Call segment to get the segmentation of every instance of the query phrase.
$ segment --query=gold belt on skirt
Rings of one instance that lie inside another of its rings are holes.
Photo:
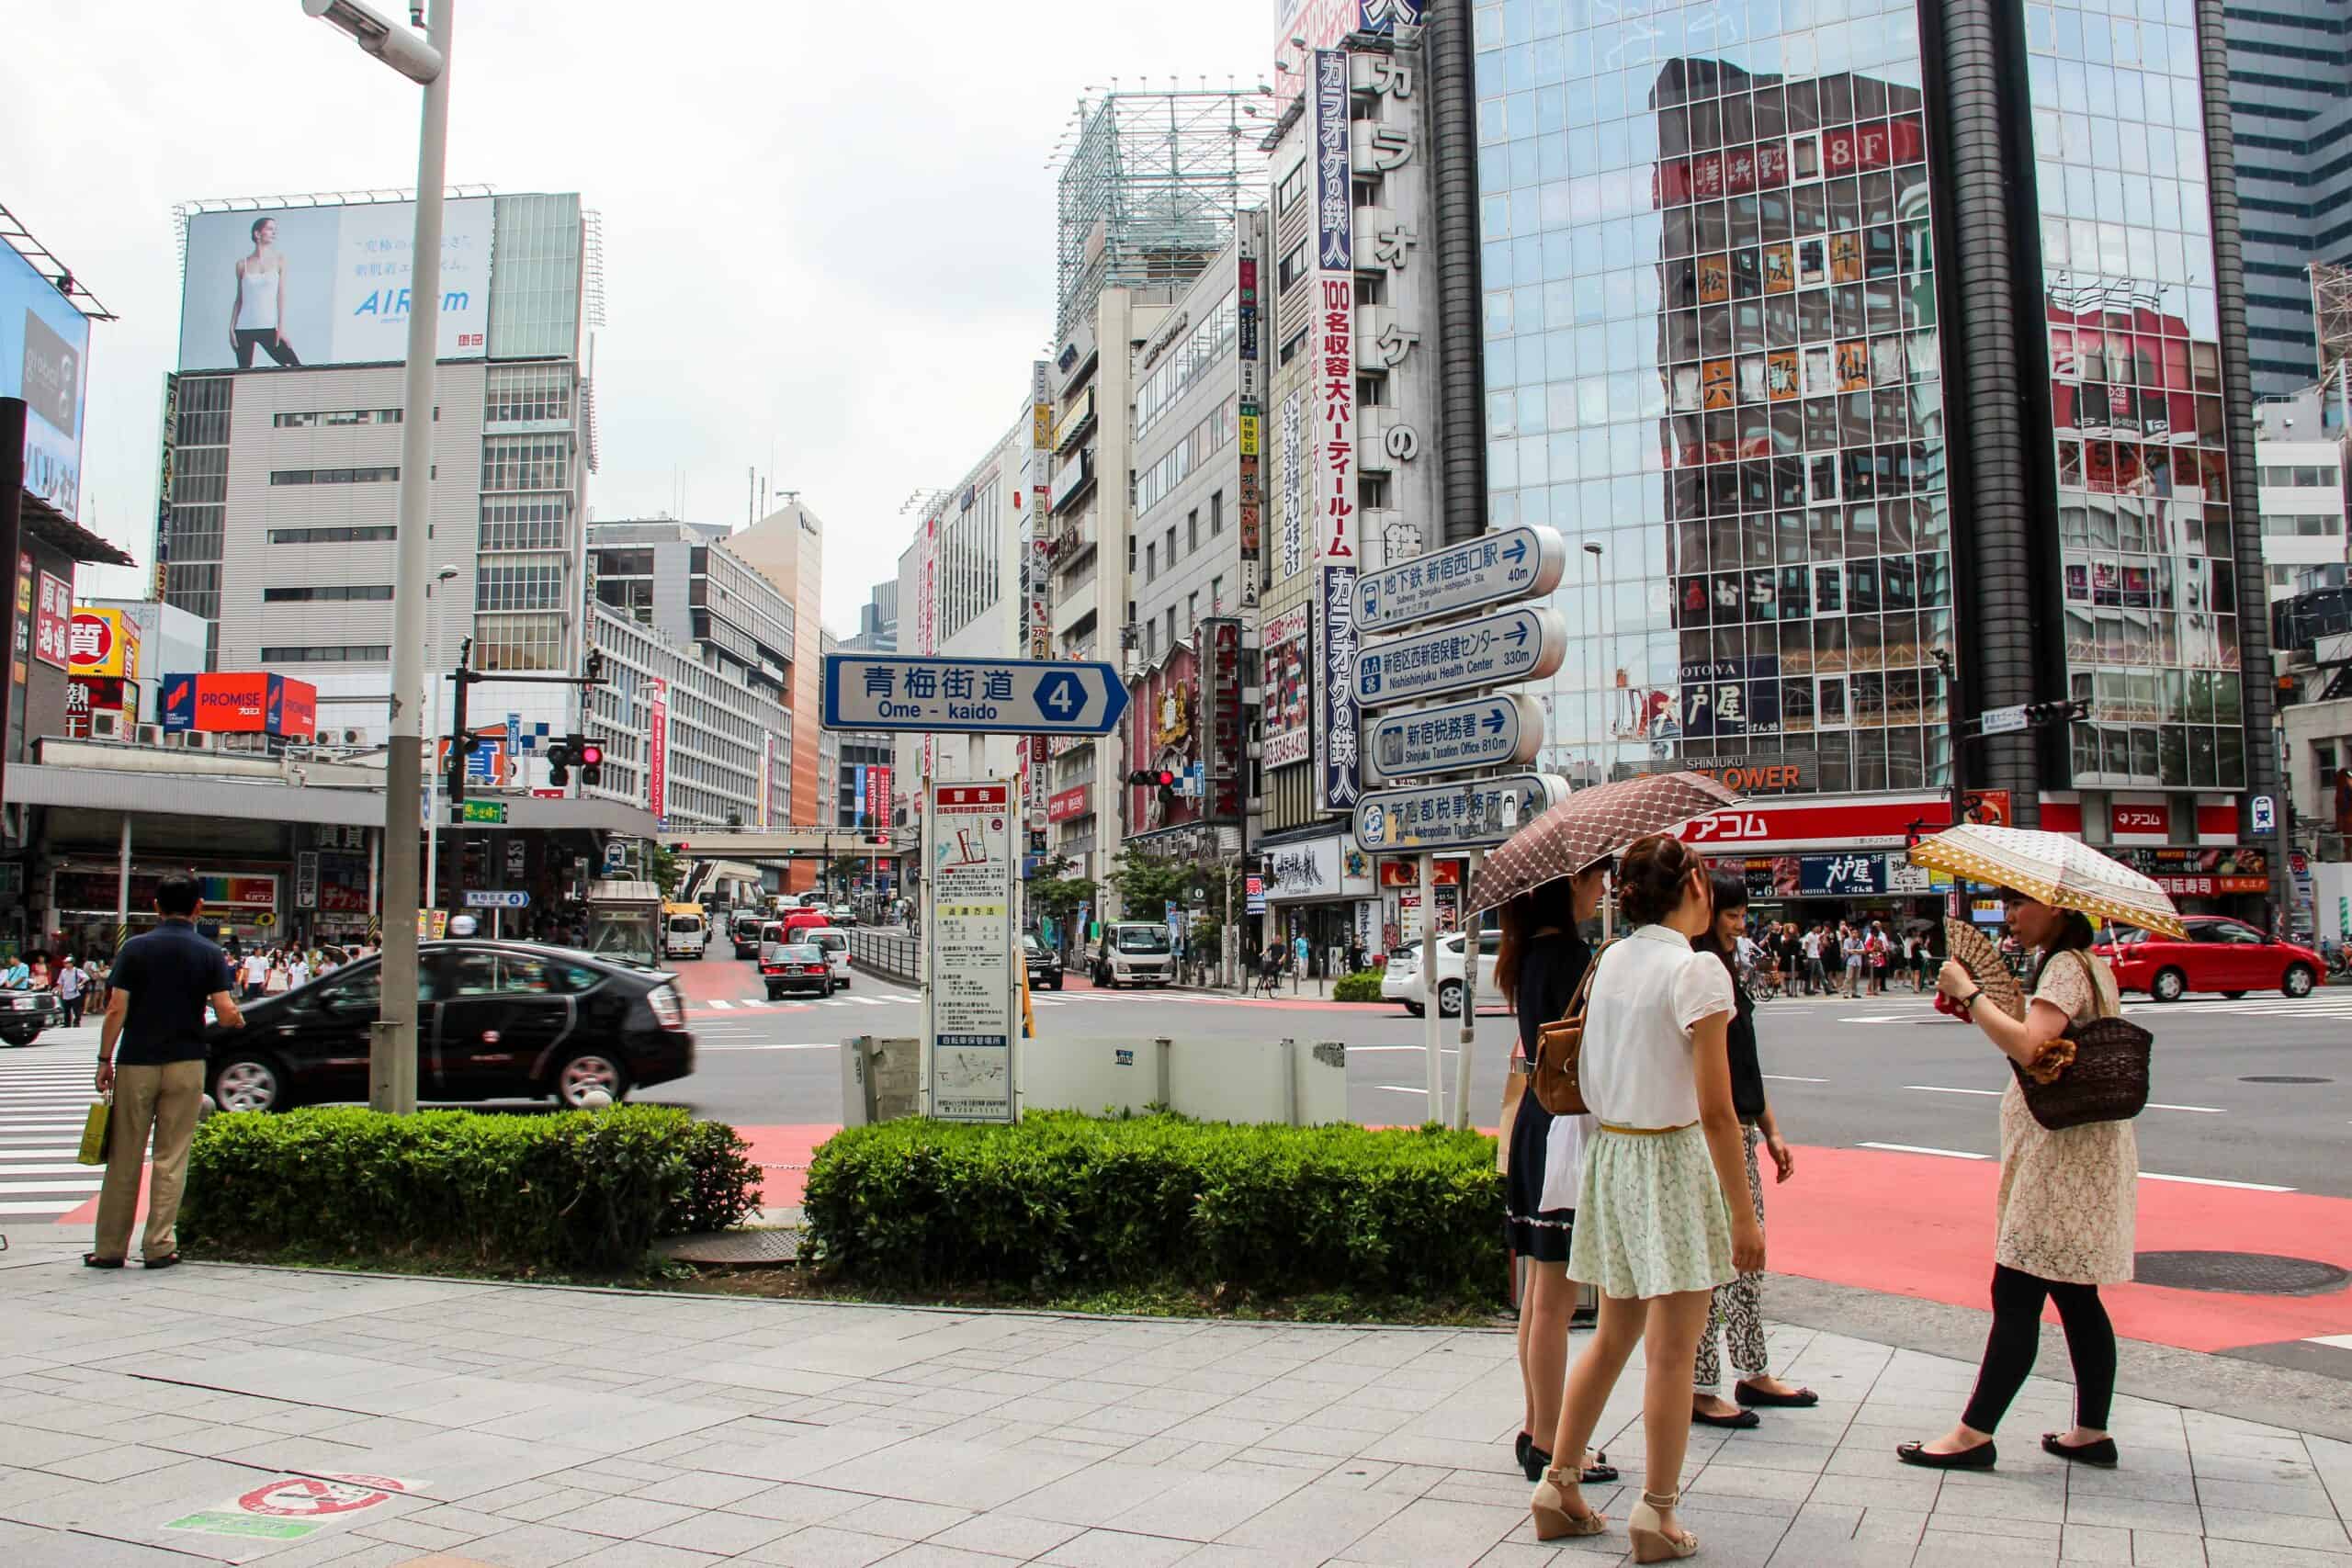
[[[1699,1124],[1694,1122],[1672,1127],[1657,1128],[1644,1128],[1619,1126],[1604,1122],[1600,1124],[1602,1132],[1633,1136],[1659,1136],[1682,1131]]]

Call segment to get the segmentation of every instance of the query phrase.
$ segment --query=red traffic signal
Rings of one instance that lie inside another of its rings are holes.
[[[1174,771],[1162,769],[1157,770],[1144,769],[1131,771],[1126,781],[1131,785],[1166,789],[1174,788],[1179,775]]]
[[[602,746],[593,741],[582,743],[575,750],[574,761],[582,767],[594,767],[600,765],[603,760]]]

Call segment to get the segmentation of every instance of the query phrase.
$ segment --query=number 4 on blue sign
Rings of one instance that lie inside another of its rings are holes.
[[[1057,671],[1042,676],[1035,689],[1035,698],[1040,710],[1054,718],[1064,721],[1074,720],[1084,704],[1085,698],[1082,683],[1075,672]]]

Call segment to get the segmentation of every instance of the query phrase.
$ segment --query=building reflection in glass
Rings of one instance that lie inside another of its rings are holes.
[[[1552,691],[1549,765],[1582,782],[1668,758],[1750,758],[1799,763],[1803,787],[1825,792],[1941,787],[1950,776],[1942,687],[1931,654],[1953,637],[1934,246],[1915,13],[1776,3],[1633,7],[1511,2],[1476,12],[1492,523],[1549,522],[1588,570],[1600,543],[1601,606],[1573,569],[1556,601],[1579,637]]]

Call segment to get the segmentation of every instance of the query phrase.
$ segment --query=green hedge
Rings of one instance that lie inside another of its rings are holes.
[[[1193,1122],[1170,1115],[1102,1121],[1069,1113],[1037,1113],[1015,1126],[980,1128],[912,1119],[842,1131],[817,1150],[804,1197],[809,1230],[802,1256],[864,1282],[940,1287],[1096,1288],[1146,1282],[1291,1293],[1329,1290],[1462,1300],[1495,1299],[1505,1284],[1501,1192],[1490,1138],[1434,1129],[1372,1131],[1351,1125],[1302,1128]]]
[[[1376,1002],[1381,1000],[1382,971],[1367,970],[1349,974],[1339,978],[1334,984],[1332,991],[1333,999],[1345,1002]]]
[[[657,1235],[731,1226],[757,1206],[759,1174],[732,1127],[692,1121],[675,1108],[628,1106],[601,1111],[510,1116],[441,1110],[398,1117],[351,1107],[214,1116],[199,1126],[192,1148],[179,1235],[192,1247],[239,1252],[291,1248],[324,1255],[420,1254],[505,1268],[610,1271],[638,1267]]]

